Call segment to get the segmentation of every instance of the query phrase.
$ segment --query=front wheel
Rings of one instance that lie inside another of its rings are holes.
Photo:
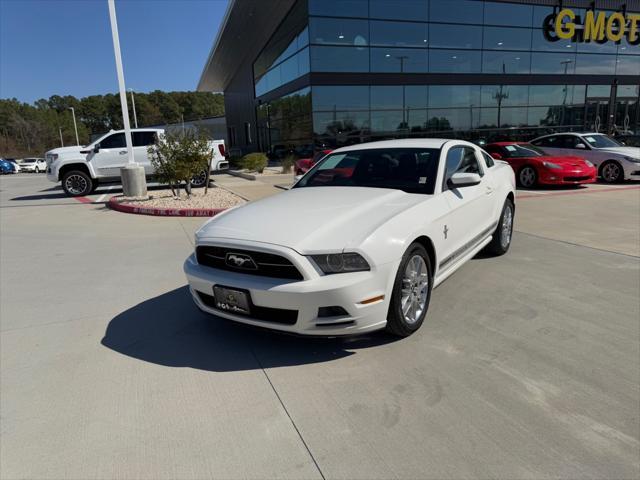
[[[518,182],[521,187],[526,188],[530,188],[534,187],[537,183],[537,172],[533,167],[529,166],[524,166],[520,171],[518,175]]]
[[[624,172],[621,166],[618,162],[610,160],[606,162],[602,165],[600,173],[602,178],[604,182],[609,183],[619,183],[623,181],[624,176]]]
[[[423,246],[417,243],[412,243],[403,256],[395,280],[387,320],[387,330],[392,334],[403,337],[409,336],[420,328],[426,316],[429,304],[432,287],[432,266],[427,252]]]
[[[509,250],[512,238],[514,215],[515,211],[513,202],[509,199],[507,199],[504,204],[502,212],[497,226],[493,234],[492,240],[485,248],[488,253],[497,256],[504,255]]]
[[[82,171],[74,170],[76,171],[70,171],[65,173],[62,180],[62,187],[66,194],[74,197],[87,195],[91,193],[94,185],[94,182],[88,174]]]
[[[37,167],[35,167],[35,173],[40,173],[40,169]]]

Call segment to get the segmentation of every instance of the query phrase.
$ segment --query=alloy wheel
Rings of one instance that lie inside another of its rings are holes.
[[[602,176],[605,181],[611,183],[618,181],[620,174],[620,169],[619,165],[613,162],[605,164],[602,170]]]
[[[500,231],[500,240],[502,248],[506,249],[510,243],[512,234],[513,220],[513,210],[510,204],[506,204],[502,219],[502,223]]]
[[[426,308],[428,294],[429,280],[428,270],[424,259],[419,255],[415,255],[407,262],[402,279],[401,304],[402,313],[406,323],[410,325],[417,323],[423,314]]]
[[[523,187],[527,188],[531,187],[535,184],[536,176],[535,170],[531,167],[525,167],[520,171],[519,178],[520,182]]]
[[[88,185],[86,179],[80,175],[74,174],[68,176],[65,181],[66,190],[70,193],[74,195],[79,195],[85,193],[87,189]]]

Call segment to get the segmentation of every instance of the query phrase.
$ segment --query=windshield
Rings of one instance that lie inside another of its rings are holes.
[[[603,148],[615,148],[623,146],[618,142],[605,135],[600,134],[598,135],[586,135],[582,137],[591,147],[596,149]]]
[[[542,150],[532,145],[526,144],[515,144],[511,145],[505,145],[504,148],[506,152],[506,158],[520,158],[537,157],[546,155]]]
[[[21,162],[27,164],[31,163],[35,163],[36,161],[36,159],[26,159]]]
[[[440,149],[412,148],[387,148],[383,149],[368,149],[329,154],[296,184],[294,188],[330,186],[348,186],[399,189],[409,193],[433,194],[440,154]]]

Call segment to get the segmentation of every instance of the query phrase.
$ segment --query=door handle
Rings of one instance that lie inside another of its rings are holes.
[[[494,191],[494,188],[490,186],[486,186],[485,191],[485,192],[487,195],[491,195]]]
[[[124,155],[128,152],[125,150],[123,150],[119,152],[120,155]]]

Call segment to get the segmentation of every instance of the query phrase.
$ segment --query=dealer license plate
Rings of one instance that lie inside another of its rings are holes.
[[[214,294],[216,308],[231,313],[249,315],[250,313],[250,309],[249,292],[220,286],[214,286],[213,290]]]

